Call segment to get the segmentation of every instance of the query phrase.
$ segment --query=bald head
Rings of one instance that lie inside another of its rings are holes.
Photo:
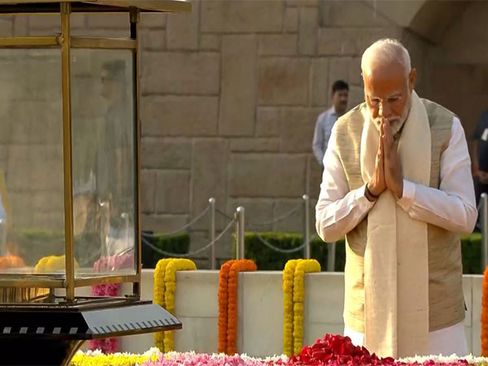
[[[404,70],[405,76],[409,75],[411,68],[411,63],[410,56],[406,48],[396,39],[382,39],[375,42],[364,51],[361,61],[361,68],[363,76],[372,74],[374,70],[383,67],[393,65],[398,65]]]

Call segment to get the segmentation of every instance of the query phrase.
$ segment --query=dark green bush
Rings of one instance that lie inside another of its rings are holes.
[[[142,254],[142,262],[143,268],[154,268],[159,260],[163,258],[169,257],[160,253],[143,243],[146,241],[158,248],[166,252],[172,253],[183,254],[188,253],[190,244],[190,235],[187,233],[183,233],[170,236],[166,236],[162,234],[153,234],[149,232],[145,232],[143,235]]]
[[[481,233],[473,233],[473,234],[466,236],[461,239],[462,245],[462,251],[463,273],[468,274],[482,274],[482,258]]]
[[[290,259],[304,258],[304,252],[300,251],[292,253],[283,253],[272,250],[266,246],[259,240],[259,236],[274,246],[283,249],[290,249],[298,247],[302,244],[303,236],[299,233],[269,232],[258,233],[254,232],[246,232],[245,237],[245,242],[246,258],[253,259],[256,263],[259,270],[282,270],[286,262]],[[462,247],[462,252],[463,272],[466,274],[482,274],[481,237],[480,233],[474,233],[461,239]],[[327,267],[327,244],[323,242],[320,238],[315,238],[311,240],[311,258],[318,260],[321,265],[322,271],[326,271]],[[339,240],[336,246],[335,271],[343,271],[345,263],[345,251],[344,240]]]

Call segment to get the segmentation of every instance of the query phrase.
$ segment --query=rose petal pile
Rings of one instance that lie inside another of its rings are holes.
[[[395,361],[392,357],[382,358],[373,353],[372,354],[364,347],[355,346],[349,337],[345,337],[338,335],[327,334],[322,338],[317,340],[313,345],[304,347],[299,355],[292,357],[287,364],[287,366],[348,366],[363,365],[396,366],[464,366],[469,365],[468,361],[462,359],[458,359],[446,362],[439,361],[432,359],[427,359],[417,362],[411,362]]]
[[[317,339],[313,345],[303,347],[301,353],[291,358],[288,363],[289,366],[333,366],[346,365],[350,366],[359,365],[374,365],[395,366],[395,360],[392,358],[379,358],[376,354],[372,354],[364,347],[359,347],[354,345],[349,337],[345,337],[337,335],[327,334],[322,338]]]

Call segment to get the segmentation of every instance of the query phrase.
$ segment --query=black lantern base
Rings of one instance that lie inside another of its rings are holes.
[[[0,305],[0,365],[21,366],[66,366],[85,340],[170,330],[181,329],[182,325],[180,321],[160,306],[151,303],[126,299],[93,300],[84,298],[84,300],[73,304],[34,304]]]

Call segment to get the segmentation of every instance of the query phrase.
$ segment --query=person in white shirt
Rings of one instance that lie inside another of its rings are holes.
[[[409,53],[398,40],[384,39],[372,44],[362,55],[361,66],[364,87],[365,101],[336,121],[324,159],[324,169],[320,194],[316,207],[316,229],[323,241],[332,242],[346,236],[345,295],[344,315],[345,333],[357,344],[363,344],[372,351],[383,356],[399,357],[426,354],[465,355],[467,351],[463,322],[465,309],[462,286],[462,272],[460,234],[472,232],[477,215],[468,147],[460,120],[452,112],[433,102],[419,98],[415,91],[416,70],[411,67]]]
[[[333,126],[337,119],[345,113],[347,108],[349,87],[345,81],[341,80],[338,80],[333,83],[331,88],[332,96],[332,106],[318,116],[315,127],[312,146],[313,148],[313,152],[318,162],[322,167],[323,163],[323,160]]]

